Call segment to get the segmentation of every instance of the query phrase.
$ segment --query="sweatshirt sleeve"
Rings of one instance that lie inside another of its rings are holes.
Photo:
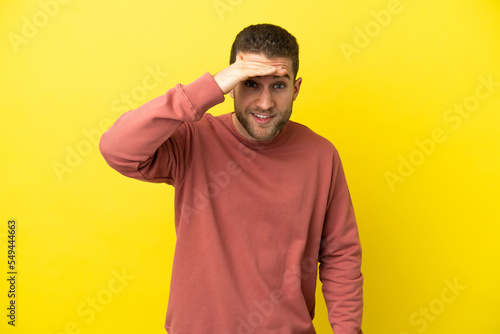
[[[198,79],[187,85],[178,84],[163,95],[148,102],[136,109],[124,113],[101,137],[99,145],[101,153],[108,164],[123,175],[144,181],[155,182],[165,182],[173,185],[182,177],[182,173],[187,163],[185,156],[185,150],[188,145],[187,131],[180,131],[180,127],[186,122],[194,122],[200,120],[206,111],[212,107],[224,101],[224,94],[208,71]]]
[[[319,271],[323,294],[327,305],[330,323],[335,334],[362,334],[361,326],[363,309],[363,277],[361,271],[361,248],[356,220],[341,161],[336,151],[330,193],[330,202],[327,210],[320,249],[319,260],[320,264]]]

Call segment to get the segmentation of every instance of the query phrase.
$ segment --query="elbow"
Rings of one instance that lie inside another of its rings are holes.
[[[123,150],[117,143],[112,136],[105,132],[101,137],[99,143],[99,150],[102,156],[108,165],[113,169],[123,175],[131,178],[142,179],[144,178],[138,170],[138,162],[135,161],[128,158],[127,154]]]
[[[106,133],[104,133],[100,138],[98,147],[101,154],[107,163],[110,164],[111,151],[112,151],[109,146],[109,142],[106,137]]]
[[[108,165],[114,169],[120,172],[121,166],[119,162],[120,159],[117,158],[116,153],[118,148],[114,146],[111,139],[106,132],[100,137],[99,143],[99,150],[102,156]]]

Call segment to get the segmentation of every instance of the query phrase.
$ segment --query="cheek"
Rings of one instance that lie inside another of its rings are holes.
[[[288,92],[285,94],[280,94],[280,95],[275,97],[275,101],[277,105],[278,105],[282,108],[284,107],[288,107],[293,101],[293,92]]]
[[[241,107],[246,107],[250,105],[251,105],[252,98],[244,94],[243,94],[236,92],[235,92],[234,96],[234,100],[235,104]]]

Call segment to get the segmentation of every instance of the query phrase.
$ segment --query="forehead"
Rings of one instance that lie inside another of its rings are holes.
[[[277,57],[269,58],[263,54],[257,53],[250,53],[240,52],[237,54],[241,55],[244,60],[264,63],[268,65],[279,67],[285,67],[288,71],[290,74],[292,70],[292,62],[291,58],[283,57]]]

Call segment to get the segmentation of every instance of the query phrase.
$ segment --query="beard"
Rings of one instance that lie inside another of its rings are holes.
[[[279,133],[287,123],[291,116],[292,112],[293,102],[284,110],[280,111],[276,109],[266,110],[248,108],[244,110],[239,109],[236,104],[236,98],[234,108],[237,119],[250,136],[257,141],[264,141],[269,140],[277,136]],[[258,124],[254,119],[252,113],[264,114],[273,116],[269,123],[264,125]]]

